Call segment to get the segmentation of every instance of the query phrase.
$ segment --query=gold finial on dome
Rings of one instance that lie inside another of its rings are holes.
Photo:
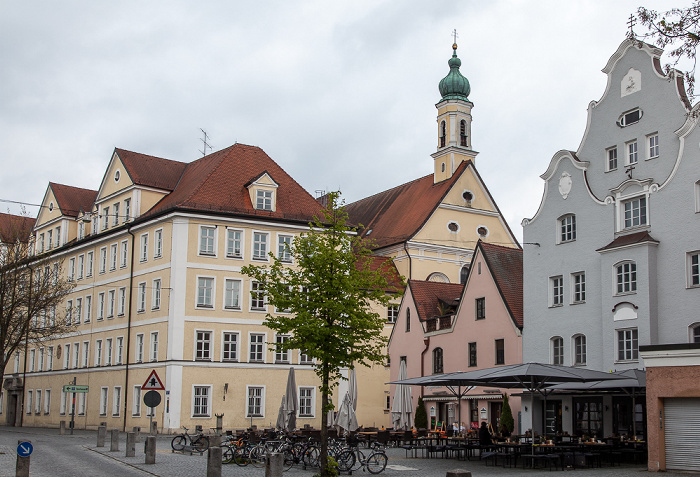
[[[456,40],[458,36],[456,29],[454,29],[452,33],[453,37],[453,43],[452,47],[456,52],[457,48],[457,44]]]

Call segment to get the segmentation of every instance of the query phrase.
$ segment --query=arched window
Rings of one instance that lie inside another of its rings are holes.
[[[443,373],[443,352],[442,348],[435,348],[433,351],[433,374],[439,374]]]
[[[559,243],[563,243],[572,241],[576,240],[576,218],[574,214],[568,214],[563,216],[558,219],[559,231]]]
[[[426,281],[445,283],[450,283],[450,281],[448,277],[443,273],[439,272],[432,272],[426,279]]]
[[[460,124],[460,145],[466,147],[467,145],[467,128],[466,121],[461,119]]]
[[[637,288],[636,263],[631,261],[629,261],[620,263],[615,266],[616,282],[616,294],[636,293]]]
[[[574,365],[586,365],[586,353],[587,355],[586,346],[586,339],[585,335],[576,335],[573,337],[574,353]]]
[[[406,332],[410,332],[411,326],[410,312],[410,308],[407,308],[406,313],[406,325],[405,330]]]
[[[460,273],[460,284],[466,284],[466,282],[469,272],[470,268],[469,264],[462,266]]]
[[[440,127],[440,147],[445,147],[446,145],[446,122],[442,120]]]
[[[563,338],[557,336],[550,339],[551,347],[551,363],[554,365],[564,365],[563,358]]]
[[[700,343],[700,323],[693,323],[689,328],[689,341],[692,343]]]

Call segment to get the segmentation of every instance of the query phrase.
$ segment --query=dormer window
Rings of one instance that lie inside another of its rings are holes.
[[[273,210],[272,205],[272,196],[273,192],[271,191],[258,189],[256,193],[256,209],[261,210],[269,210],[269,211]]]

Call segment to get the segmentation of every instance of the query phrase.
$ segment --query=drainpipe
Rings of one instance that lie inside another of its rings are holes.
[[[409,268],[408,279],[412,279],[412,264],[411,257],[407,248],[406,242],[404,242],[404,250],[408,258]]]
[[[430,343],[430,338],[429,336],[424,338],[424,343],[425,347],[423,351],[421,353],[421,377],[425,376],[424,371],[424,356],[427,351],[428,351]],[[420,397],[424,397],[424,386],[421,386]]]
[[[129,370],[131,332],[132,312],[133,289],[135,246],[135,236],[131,231],[131,227],[127,228],[127,232],[131,237],[131,263],[129,277],[129,289],[128,312],[127,310],[128,318],[126,341],[125,365],[124,398],[123,397],[124,408],[123,431],[126,432],[127,422],[127,410],[129,391],[129,378],[128,374]]]

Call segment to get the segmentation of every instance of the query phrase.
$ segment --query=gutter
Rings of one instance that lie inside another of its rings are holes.
[[[426,352],[428,351],[430,343],[430,338],[429,336],[424,338],[424,343],[425,347],[424,349],[421,353],[421,377],[425,376],[424,369],[424,357]],[[421,386],[420,397],[422,398],[424,395],[424,386]]]

